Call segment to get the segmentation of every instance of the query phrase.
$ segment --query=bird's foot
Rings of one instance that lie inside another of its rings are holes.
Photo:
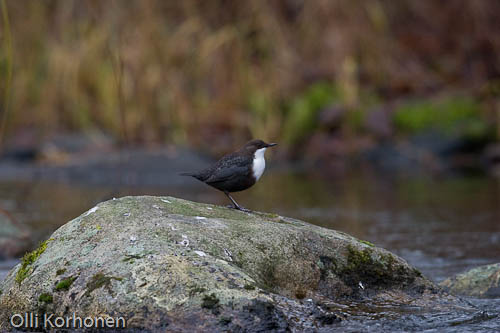
[[[232,205],[228,205],[225,207],[229,208],[239,210],[243,212],[252,212],[252,211],[248,209],[238,205],[239,206]]]

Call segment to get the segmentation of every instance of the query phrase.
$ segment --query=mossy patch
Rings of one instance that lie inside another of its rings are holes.
[[[75,277],[71,277],[64,279],[57,283],[54,289],[55,291],[59,291],[68,290],[75,280],[76,280],[77,276],[73,276]]]
[[[191,296],[197,294],[202,293],[206,291],[207,291],[207,289],[203,287],[198,286],[191,288],[189,291],[189,295]]]
[[[52,303],[53,301],[53,296],[49,293],[43,293],[39,296],[38,300],[41,302],[46,303]]]
[[[153,251],[145,251],[141,253],[139,253],[125,254],[123,260],[122,258],[122,262],[131,263],[131,264],[135,262],[136,259],[140,259],[144,258],[149,255],[153,254]],[[154,233],[157,235],[160,233]]]
[[[110,294],[112,294],[112,291],[110,285],[112,280],[120,281],[124,280],[121,277],[107,276],[102,273],[97,273],[92,277],[90,281],[87,282],[85,295],[89,295],[95,290],[104,287],[107,289]]]
[[[268,261],[262,261],[259,266],[260,278],[258,282],[259,287],[265,290],[269,291],[273,291],[278,283],[278,279],[275,275],[276,268],[281,260],[275,256],[271,256]]]
[[[331,273],[336,271],[337,266],[336,262],[334,258],[329,256],[320,256],[318,261],[316,264],[320,270],[320,280],[322,281],[326,280]]]
[[[359,240],[359,242],[369,246],[372,247],[376,246],[372,243],[368,241],[364,240]]]
[[[122,262],[126,262],[133,263],[136,261],[133,259],[140,259],[144,257],[145,256],[139,255],[125,255],[125,256],[122,260]]]
[[[472,140],[476,140],[484,138],[490,135],[491,129],[486,120],[480,113],[481,107],[478,101],[473,99],[459,96],[453,96],[436,100],[418,100],[410,101],[399,106],[393,114],[393,121],[397,129],[403,133],[416,133],[428,130],[436,130],[442,133],[458,135]]]
[[[207,309],[212,310],[212,313],[217,314],[219,313],[220,302],[216,295],[213,293],[209,295],[206,295],[203,297],[201,307]]]
[[[39,247],[35,250],[24,255],[21,261],[21,266],[18,271],[15,278],[16,281],[19,285],[27,277],[31,274],[32,270],[32,265],[46,249],[48,243],[54,239],[49,239],[40,243]]]
[[[374,253],[371,248],[367,248],[360,250],[351,245],[347,245],[347,264],[338,272],[338,276],[349,286],[354,290],[358,290],[357,286],[361,282],[365,285],[370,285],[371,288],[380,289],[398,285],[405,286],[414,281],[415,277],[415,273],[404,266],[396,262],[396,260],[391,254],[383,255],[379,259],[374,258]]]
[[[417,268],[413,268],[413,270],[414,274],[418,277],[423,277],[423,275]]]
[[[59,268],[56,272],[56,276],[58,276],[64,274],[66,271],[66,269],[64,268],[60,269]]]
[[[231,323],[232,322],[232,318],[231,317],[227,317],[223,316],[219,319],[219,323],[224,326],[225,326]]]
[[[249,284],[245,284],[244,287],[245,290],[254,290],[257,288],[253,285]]]

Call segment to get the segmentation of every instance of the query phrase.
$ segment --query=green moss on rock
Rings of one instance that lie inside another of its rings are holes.
[[[190,296],[207,291],[207,289],[203,287],[197,286],[189,290],[189,294]]]
[[[125,255],[125,257],[121,260],[124,262],[133,263],[136,261],[133,259],[140,259],[144,256],[138,255]]]
[[[97,273],[92,277],[90,281],[87,282],[85,295],[88,295],[94,291],[95,290],[104,287],[111,293],[110,284],[112,279],[113,280],[122,281],[123,279],[119,277],[109,276],[107,276],[102,273]]]
[[[372,243],[368,241],[364,240],[359,240],[359,242],[369,246],[372,247],[376,246]]]
[[[56,275],[58,276],[63,274],[67,271],[66,270],[64,267],[63,269],[59,269],[56,271]]]
[[[42,293],[38,298],[40,302],[48,303],[52,303],[53,301],[53,296],[49,293]]]
[[[214,293],[213,293],[209,295],[206,295],[203,297],[201,307],[204,308],[214,310],[216,310],[219,306],[220,301]]]
[[[230,317],[223,316],[219,319],[219,323],[224,326],[225,326],[231,323],[232,322],[232,318]]]
[[[39,244],[37,249],[24,255],[21,261],[21,266],[18,271],[15,278],[16,281],[19,285],[27,277],[31,274],[32,265],[45,250],[46,250],[48,242],[49,242],[53,239],[49,239]]]
[[[357,290],[356,286],[360,283],[374,287],[378,289],[388,287],[394,284],[401,284],[405,285],[414,281],[415,277],[414,272],[409,270],[404,266],[397,262],[395,258],[390,254],[383,255],[378,259],[374,258],[374,251],[370,248],[366,248],[361,250],[351,245],[347,245],[347,263],[338,273],[339,276],[348,286],[353,287],[353,290]]]
[[[68,290],[77,277],[75,276],[76,277],[71,277],[64,279],[57,283],[54,289],[55,291]]]

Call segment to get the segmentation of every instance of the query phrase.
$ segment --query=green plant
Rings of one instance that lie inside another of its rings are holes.
[[[16,274],[15,281],[20,284],[24,279],[30,275],[31,271],[32,265],[45,250],[46,250],[48,242],[53,239],[49,239],[40,243],[39,247],[35,250],[24,255],[21,261],[21,266]]]
[[[473,98],[455,97],[449,97],[439,100],[420,100],[407,103],[399,107],[394,114],[393,120],[400,133],[417,133],[422,131],[431,129],[440,131],[446,134],[460,134],[483,135],[487,128],[485,120],[481,117],[480,110],[480,105]]]
[[[57,283],[54,289],[55,291],[68,290],[74,281],[76,280],[77,276],[73,276],[75,277],[71,277],[64,279]]]
[[[53,296],[49,293],[42,293],[39,297],[39,301],[41,302],[48,303],[52,303],[53,301]]]
[[[331,83],[323,82],[312,84],[303,94],[302,94],[295,98],[290,104],[286,113],[283,135],[285,140],[288,144],[294,144],[296,143],[315,128],[317,124],[317,116],[319,111],[337,99],[339,99],[339,95],[335,87]]]

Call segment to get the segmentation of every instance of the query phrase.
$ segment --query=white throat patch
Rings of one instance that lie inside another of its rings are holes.
[[[256,151],[254,155],[253,163],[252,168],[253,174],[257,182],[259,180],[263,173],[265,168],[265,161],[264,154],[267,148],[261,148]]]

